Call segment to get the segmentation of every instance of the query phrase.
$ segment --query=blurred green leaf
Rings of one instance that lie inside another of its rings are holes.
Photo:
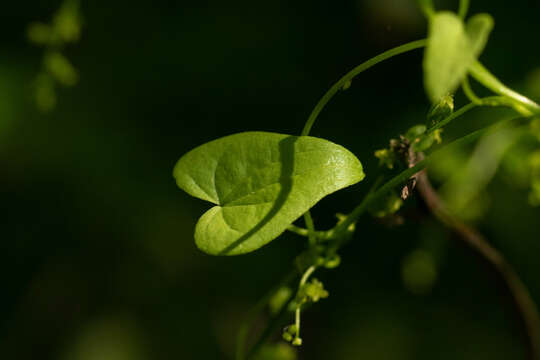
[[[195,231],[196,244],[202,250],[213,255],[234,255],[246,253],[257,249],[279,236],[294,221],[328,194],[361,181],[365,177],[360,161],[351,153],[343,147],[322,139],[304,136],[300,137],[266,132],[246,132],[225,137],[202,145],[183,156],[176,165],[173,173],[179,187],[193,196],[209,201],[217,205],[209,210],[200,218]]]
[[[65,56],[58,52],[50,52],[45,55],[44,63],[46,68],[51,75],[61,84],[65,86],[72,86],[76,84],[78,80],[78,74],[76,70],[73,66]]]
[[[29,24],[27,31],[27,36],[29,41],[35,44],[40,45],[45,45],[50,42],[53,35],[53,29],[48,25],[43,23],[37,22]]]
[[[430,18],[427,44],[424,57],[424,80],[426,91],[430,100],[434,103],[438,102],[441,98],[454,92],[466,74],[469,67],[481,53],[485,46],[490,32],[493,27],[493,20],[488,14],[480,14],[472,17],[466,27],[460,18],[452,12],[442,11]]]
[[[76,42],[80,39],[81,27],[80,5],[78,0],[66,0],[55,15],[53,21],[54,30],[63,42]]]
[[[430,19],[428,39],[424,57],[424,77],[425,87],[430,100],[434,103],[438,102],[442,97],[451,93],[455,90],[466,73],[469,66],[474,59],[467,38],[462,21],[458,16],[450,12],[441,12],[436,14]]]
[[[36,80],[35,97],[36,105],[40,111],[46,112],[52,110],[56,105],[57,100],[55,86],[54,82],[50,75],[45,73],[41,73]]]
[[[477,14],[470,18],[467,23],[466,27],[466,31],[471,47],[472,53],[475,58],[481,54],[485,47],[487,43],[489,35],[492,30],[494,25],[494,21],[492,17],[488,14]]]

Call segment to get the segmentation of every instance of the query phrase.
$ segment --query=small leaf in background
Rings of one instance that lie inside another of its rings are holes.
[[[81,29],[81,25],[80,4],[79,0],[66,0],[55,15],[53,21],[53,25],[55,32],[63,42],[76,42],[80,39]]]
[[[76,70],[73,66],[65,56],[58,52],[50,52],[45,55],[44,63],[47,70],[59,83],[65,86],[72,86],[76,84],[78,80],[78,74]]]
[[[57,100],[54,80],[51,77],[51,76],[45,73],[41,73],[36,79],[35,92],[35,97],[36,105],[40,111],[46,112],[52,110],[56,105]]]
[[[439,102],[443,97],[453,93],[459,85],[467,73],[469,68],[484,49],[489,35],[493,27],[493,19],[488,14],[479,14],[472,17],[466,27],[463,22],[455,13],[443,11],[436,14],[430,18],[427,44],[424,55],[424,83],[429,99],[434,103]]]
[[[191,195],[217,204],[201,217],[196,225],[195,242],[201,250],[214,255],[232,255],[243,254],[257,249],[279,236],[287,227],[328,194],[361,181],[365,177],[360,161],[344,147],[322,139],[305,136],[300,137],[266,132],[245,132],[215,140],[198,147],[184,155],[175,166],[173,174],[179,187]]]
[[[34,22],[29,25],[27,29],[27,37],[29,41],[37,45],[44,45],[49,44],[53,35],[53,30],[49,25],[42,23],[38,22]]]

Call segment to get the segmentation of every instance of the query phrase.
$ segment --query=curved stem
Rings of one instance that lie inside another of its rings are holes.
[[[418,6],[419,4],[420,9],[428,19],[434,15],[435,14],[435,10],[433,5],[433,1],[431,0],[417,0]]]
[[[317,268],[317,266],[316,265],[312,265],[306,270],[301,279],[299,283],[298,290],[299,294],[303,289],[305,285],[310,276],[314,273]],[[295,318],[296,332],[295,337],[296,339],[300,339],[300,332],[301,308],[302,304],[301,303],[297,301],[295,312]]]
[[[310,212],[309,210],[304,214],[304,218],[308,232],[308,237],[310,246],[311,246],[315,245],[316,241],[316,234],[312,217]]]
[[[416,49],[424,47],[426,44],[426,39],[415,41],[396,47],[376,56],[357,66],[345,75],[329,89],[319,101],[308,118],[301,133],[302,137],[308,135],[315,121],[320,113],[335,94],[347,84],[356,76],[362,72],[379,63],[394,56]]]
[[[461,19],[464,20],[467,14],[469,8],[470,2],[469,0],[460,0],[459,5],[458,14]]]
[[[463,242],[491,265],[505,284],[514,301],[517,310],[525,328],[531,354],[531,358],[535,360],[540,360],[540,319],[537,308],[528,291],[513,268],[505,259],[502,254],[489,244],[483,236],[474,229],[453,216],[447,209],[440,197],[429,181],[425,171],[421,171],[417,180],[417,187],[421,196],[430,210],[437,219],[457,233]]]
[[[462,86],[463,91],[465,94],[469,99],[473,103],[477,105],[481,105],[483,100],[479,98],[474,92],[471,87],[467,76],[463,77]]]
[[[462,107],[454,112],[449,116],[442,120],[438,123],[429,128],[427,132],[430,133],[447,125],[455,119],[478,106],[507,106],[515,109],[514,103],[506,97],[502,96],[490,96],[488,97],[478,98],[478,102],[472,102]],[[521,113],[518,111],[519,115]]]
[[[489,89],[512,100],[517,106],[515,107],[522,115],[527,116],[535,114],[540,114],[540,105],[539,105],[530,99],[514,91],[506,86],[483,66],[480,62],[476,61],[469,69],[470,75]]]
[[[449,116],[439,122],[431,127],[428,131],[428,133],[430,133],[445,126],[456,118],[462,115],[479,105],[474,103],[470,103],[453,112],[450,116]]]

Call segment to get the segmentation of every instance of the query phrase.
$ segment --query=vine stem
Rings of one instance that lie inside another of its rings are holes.
[[[346,74],[329,89],[323,96],[316,105],[305,124],[305,125],[301,133],[302,136],[308,136],[313,125],[318,116],[327,104],[339,90],[344,88],[355,77],[364,71],[381,62],[397,55],[408,52],[415,49],[423,48],[426,44],[426,39],[422,39],[399,46],[384,52],[374,57],[359,65]]]
[[[475,61],[469,69],[469,74],[486,87],[498,94],[508,98],[516,104],[522,106],[515,109],[517,110],[521,109],[520,113],[526,116],[536,114],[540,114],[540,105],[528,98],[507,87],[479,62]]]
[[[458,14],[461,19],[464,20],[467,14],[469,8],[470,2],[469,0],[460,0],[459,5]]]
[[[317,266],[316,265],[312,265],[306,270],[301,278],[301,279],[298,286],[298,293],[300,293],[305,285],[310,276],[314,273],[317,268]],[[302,304],[301,303],[297,301],[295,312],[295,319],[296,331],[295,338],[298,339],[300,338],[300,330],[301,322],[300,324],[301,316],[301,308]]]
[[[424,169],[418,174],[417,181],[417,188],[426,205],[437,219],[458,234],[460,239],[470,248],[474,251],[489,264],[502,280],[510,293],[525,329],[529,345],[531,355],[531,359],[540,360],[540,319],[538,310],[527,289],[513,268],[506,260],[501,253],[489,244],[484,237],[473,228],[464,223],[450,213],[436,191],[432,186]]]
[[[429,156],[418,162],[413,166],[403,171],[388,181],[374,192],[367,195],[364,198],[343,221],[339,223],[333,228],[321,234],[322,237],[327,240],[331,239],[338,238],[347,231],[347,228],[358,220],[372,204],[378,201],[394,188],[403,183],[433,162],[436,161],[439,155],[450,148],[469,143],[474,141],[487,132],[504,123],[511,121],[516,119],[502,120],[494,124],[466,135],[448,144],[440,149],[435,151]],[[521,117],[517,119],[523,119]]]

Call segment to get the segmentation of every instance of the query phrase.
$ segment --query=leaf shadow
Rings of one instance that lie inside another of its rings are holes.
[[[219,252],[218,255],[226,255],[244,242],[257,232],[277,214],[284,205],[292,190],[293,182],[295,147],[295,143],[301,137],[295,136],[288,136],[279,142],[279,155],[281,164],[282,164],[280,172],[279,183],[282,185],[279,193],[272,207],[269,211],[253,228]]]

